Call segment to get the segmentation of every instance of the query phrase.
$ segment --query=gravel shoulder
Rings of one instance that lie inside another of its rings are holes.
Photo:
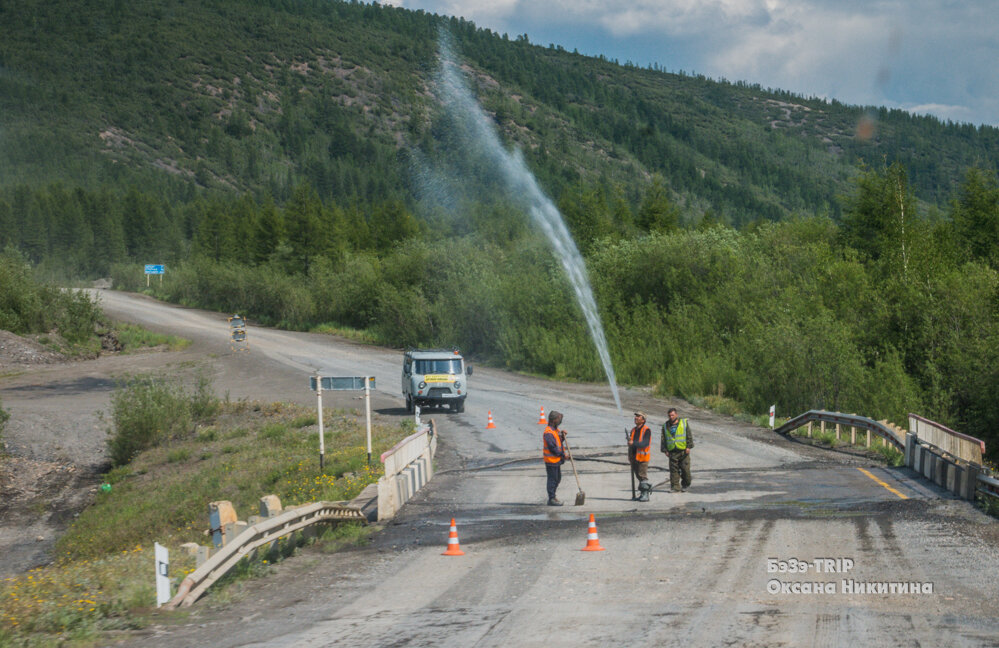
[[[110,396],[118,379],[132,373],[161,372],[184,376],[201,364],[198,355],[188,351],[173,353],[155,349],[132,354],[108,354],[92,359],[70,360],[31,339],[0,330],[0,403],[10,414],[3,436],[6,457],[0,458],[0,576],[6,576],[50,562],[56,539],[80,511],[91,502],[107,462],[106,441]]]

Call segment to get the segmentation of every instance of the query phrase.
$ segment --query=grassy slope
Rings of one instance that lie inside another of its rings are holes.
[[[172,574],[179,579],[194,568],[193,560],[175,549],[183,542],[209,543],[202,531],[207,527],[207,501],[229,499],[242,520],[257,511],[260,496],[272,493],[278,495],[285,506],[315,501],[350,499],[379,477],[381,465],[367,467],[363,420],[355,411],[326,411],[326,470],[319,473],[314,410],[279,403],[267,404],[241,402],[226,404],[210,426],[200,427],[197,432],[141,453],[131,463],[108,474],[109,492],[98,491],[94,504],[83,512],[57,545],[58,562],[0,582],[0,645],[55,645],[66,639],[93,640],[105,631],[142,626],[144,610],[153,605],[153,583],[148,572],[154,540],[172,549]],[[374,427],[372,440],[375,455],[387,449],[410,432],[408,428]],[[242,568],[256,574],[267,571],[259,565]],[[346,536],[357,537],[356,530],[347,529]]]

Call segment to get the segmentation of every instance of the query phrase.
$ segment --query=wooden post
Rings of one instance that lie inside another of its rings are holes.
[[[840,439],[840,424],[836,422],[835,426],[835,430],[836,440],[839,441]]]
[[[822,436],[824,436],[826,431],[826,423],[823,419],[821,422],[820,420],[820,432]]]
[[[854,445],[856,444],[856,428],[855,426],[851,426],[851,444]]]
[[[869,448],[871,447],[871,431],[868,429],[866,432],[866,447]]]
[[[807,424],[807,434],[808,438],[812,438],[812,423],[810,420]]]

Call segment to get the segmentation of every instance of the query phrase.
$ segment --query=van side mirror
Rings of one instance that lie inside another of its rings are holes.
[[[466,365],[466,374],[467,376],[471,376],[473,372],[473,367],[469,365]]]

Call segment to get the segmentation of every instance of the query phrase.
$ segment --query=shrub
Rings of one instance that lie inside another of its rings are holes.
[[[16,253],[5,252],[0,254],[0,328],[19,334],[48,332],[57,329],[64,339],[76,345],[93,338],[95,327],[101,318],[101,312],[94,300],[85,293],[73,290],[65,291],[37,280],[28,264]]]
[[[893,446],[891,445],[873,445],[872,448],[875,452],[881,456],[888,465],[897,467],[903,465],[904,461],[904,454]]]
[[[138,453],[154,446],[166,439],[179,435],[190,428],[192,420],[188,397],[177,383],[150,376],[129,377],[112,395],[111,400],[113,429],[108,444],[110,458],[113,465],[118,466],[126,464]]]
[[[199,421],[208,419],[216,415],[220,410],[222,405],[220,400],[215,394],[212,388],[212,379],[203,372],[197,376],[195,383],[193,392],[190,399],[190,406],[192,417]]]

